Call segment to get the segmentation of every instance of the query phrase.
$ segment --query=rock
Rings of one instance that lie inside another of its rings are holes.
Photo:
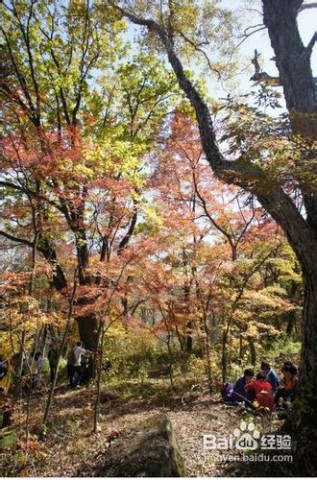
[[[98,476],[103,477],[179,477],[186,476],[184,462],[178,447],[169,418],[164,414],[158,414],[142,422],[136,426],[129,435],[122,440],[114,443],[106,452],[107,458]]]

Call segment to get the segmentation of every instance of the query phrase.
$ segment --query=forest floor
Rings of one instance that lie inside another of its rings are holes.
[[[124,439],[138,422],[158,413],[166,413],[170,419],[185,462],[188,477],[208,476],[275,476],[266,464],[254,474],[247,463],[226,461],[221,455],[236,454],[240,452],[218,450],[206,451],[203,446],[203,435],[215,435],[226,439],[240,424],[241,420],[249,421],[250,414],[238,407],[228,407],[219,402],[219,396],[211,396],[204,391],[183,391],[179,393],[171,392],[165,380],[151,380],[142,384],[131,381],[122,383],[116,390],[104,387],[101,397],[101,403],[98,427],[98,433],[92,433],[95,390],[91,385],[70,391],[64,384],[57,387],[48,428],[44,432],[41,427],[46,399],[44,392],[35,392],[30,400],[29,439],[27,445],[21,436],[14,450],[5,450],[2,454],[3,476],[44,477],[49,476],[60,477],[90,477],[97,476],[107,454],[107,449],[124,441]],[[25,402],[16,402],[14,410],[13,421],[22,430],[26,420],[25,411]],[[276,416],[271,422],[260,418],[255,419],[261,426],[262,431],[277,431],[283,423]],[[284,476],[280,469],[277,474]]]

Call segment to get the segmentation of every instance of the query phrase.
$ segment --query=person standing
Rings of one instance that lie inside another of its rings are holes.
[[[58,345],[55,341],[54,343],[52,343],[48,352],[47,358],[48,358],[50,370],[50,382],[53,383],[56,373],[58,365],[59,357]]]
[[[79,386],[82,380],[83,375],[82,358],[83,355],[89,355],[90,353],[89,351],[84,348],[83,347],[81,342],[79,341],[76,345],[74,349],[73,348],[74,357],[73,374],[71,384],[73,386]]]

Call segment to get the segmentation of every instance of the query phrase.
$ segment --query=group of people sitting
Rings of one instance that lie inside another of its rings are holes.
[[[278,375],[267,362],[262,362],[260,371],[255,377],[253,369],[246,369],[242,377],[239,378],[234,385],[228,382],[223,385],[221,392],[223,401],[227,404],[236,405],[243,404],[247,407],[263,412],[271,412],[277,408],[287,408],[288,402],[293,402],[296,394],[297,378],[298,371],[292,362],[285,361],[280,369],[284,377],[280,383]]]

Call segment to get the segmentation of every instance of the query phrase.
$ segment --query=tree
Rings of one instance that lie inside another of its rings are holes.
[[[300,263],[304,281],[303,335],[300,379],[301,395],[293,425],[299,437],[309,439],[307,447],[299,449],[301,458],[311,458],[310,453],[315,449],[317,434],[316,415],[317,379],[316,369],[317,361],[317,206],[316,184],[312,182],[308,190],[297,169],[291,170],[292,183],[297,185],[301,192],[305,207],[305,214],[299,210],[293,200],[292,194],[287,190],[285,179],[268,177],[262,162],[255,162],[241,148],[240,155],[233,161],[225,159],[217,143],[211,112],[203,96],[185,71],[181,58],[185,43],[198,46],[200,41],[194,33],[193,21],[201,20],[198,2],[190,5],[191,21],[186,23],[187,1],[181,6],[175,2],[168,2],[163,10],[152,4],[140,7],[137,1],[132,9],[129,2],[112,2],[107,3],[133,23],[146,29],[150,36],[156,38],[164,49],[181,88],[189,100],[194,110],[205,155],[214,172],[219,178],[228,183],[233,183],[252,193],[283,230]],[[275,54],[290,120],[293,137],[300,135],[306,145],[306,149],[297,148],[297,153],[304,168],[311,169],[316,153],[317,124],[316,119],[317,108],[313,77],[310,65],[311,54],[317,37],[316,33],[307,46],[302,43],[296,19],[304,0],[262,0],[263,16]],[[271,153],[268,147],[265,152]]]
[[[159,260],[166,268],[161,283],[156,276],[158,269],[157,262],[150,262],[153,267],[142,267],[148,278],[145,286],[154,284],[155,300],[161,313],[164,317],[163,328],[168,329],[168,340],[178,338],[181,349],[189,354],[199,349],[205,354],[207,370],[210,368],[210,349],[222,358],[222,377],[225,382],[230,366],[230,360],[237,362],[246,345],[253,363],[255,363],[254,346],[255,341],[262,354],[261,341],[268,336],[272,338],[282,334],[283,326],[282,316],[290,314],[300,308],[290,302],[286,281],[290,278],[298,281],[290,253],[280,229],[250,197],[244,194],[236,187],[227,185],[215,178],[204,158],[199,139],[199,133],[191,118],[177,111],[172,115],[168,132],[156,149],[156,155],[152,155],[151,164],[153,171],[151,176],[152,196],[158,211],[157,216],[159,231],[146,231],[157,243]],[[213,376],[209,371],[209,384]]]
[[[162,63],[149,54],[132,56],[129,66],[120,64],[120,58],[129,48],[119,37],[125,30],[125,22],[118,20],[112,15],[105,24],[100,22],[98,5],[86,1],[70,2],[57,6],[52,3],[17,0],[2,3],[1,47],[3,66],[0,88],[3,111],[2,122],[0,187],[1,193],[1,237],[13,245],[20,245],[33,254],[34,262],[43,257],[52,267],[51,283],[53,287],[67,297],[71,295],[75,270],[79,282],[74,308],[81,338],[88,349],[95,350],[97,342],[98,320],[90,307],[106,287],[96,269],[90,270],[97,260],[101,264],[109,262],[112,255],[120,255],[131,239],[137,222],[146,175],[142,170],[140,162],[154,140],[174,92],[175,80],[164,68]]]

